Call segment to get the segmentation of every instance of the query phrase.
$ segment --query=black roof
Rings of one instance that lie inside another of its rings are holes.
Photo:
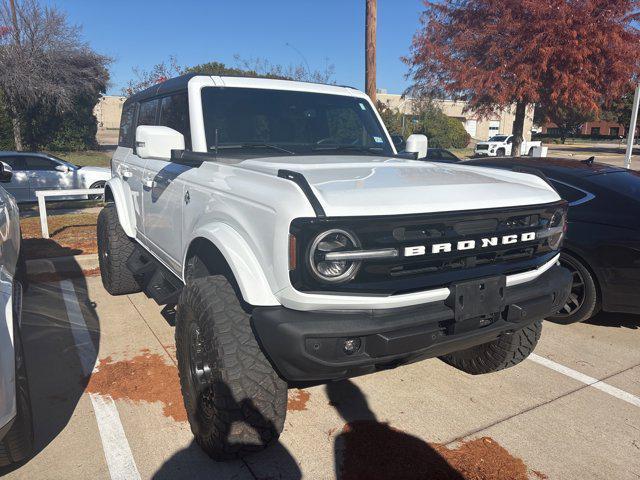
[[[619,167],[594,161],[592,162],[580,160],[552,157],[500,157],[498,158],[479,158],[468,160],[463,162],[464,164],[484,166],[493,166],[501,168],[522,167],[542,170],[546,173],[556,173],[564,175],[587,177],[588,176],[623,171],[627,171],[625,168]]]
[[[129,97],[124,103],[138,102],[161,95],[169,94],[174,92],[186,90],[190,79],[197,76],[213,76],[244,78],[258,78],[274,80],[289,81],[308,83],[323,84],[319,82],[310,82],[302,80],[296,80],[283,78],[251,77],[240,75],[223,75],[200,73],[190,73],[172,78],[152,86]],[[341,87],[354,89],[356,88],[346,85],[334,85],[337,87]]]

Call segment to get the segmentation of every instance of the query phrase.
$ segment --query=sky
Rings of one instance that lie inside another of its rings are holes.
[[[237,65],[233,57],[268,59],[272,64],[292,65],[308,63],[311,70],[324,70],[326,63],[335,65],[335,83],[364,89],[364,34],[365,0],[185,0],[125,1],[49,0],[68,14],[69,21],[82,27],[84,40],[97,52],[112,57],[110,94],[120,94],[122,88],[133,75],[132,68],[148,69],[173,55],[181,66],[189,66],[212,61],[219,61],[231,66]],[[377,88],[400,94],[410,83],[404,78],[408,68],[399,58],[408,54],[412,38],[419,25],[419,16],[422,9],[422,0],[378,0],[377,63]]]

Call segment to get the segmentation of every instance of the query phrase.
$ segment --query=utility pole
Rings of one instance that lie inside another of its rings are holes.
[[[624,164],[625,168],[630,169],[631,165],[631,158],[633,150],[634,139],[640,103],[640,82],[635,91],[630,123],[629,130],[627,133],[628,142],[627,140],[627,147]]]
[[[366,93],[370,98],[374,105],[376,105],[376,40],[377,18],[377,0],[366,0],[365,45],[365,89]]]

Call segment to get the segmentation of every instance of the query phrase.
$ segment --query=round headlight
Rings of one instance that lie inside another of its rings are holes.
[[[332,229],[317,235],[311,245],[309,253],[309,266],[312,273],[318,280],[327,283],[344,283],[354,278],[360,267],[362,261],[342,260],[326,260],[327,253],[360,249],[360,243],[354,235],[344,230],[338,229]]]

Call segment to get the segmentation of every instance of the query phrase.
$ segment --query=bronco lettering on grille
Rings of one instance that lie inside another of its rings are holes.
[[[455,243],[443,243],[428,245],[424,245],[404,247],[404,257],[425,255],[428,251],[431,254],[445,253],[454,251],[472,250],[478,248],[485,248],[493,246],[513,244],[535,240],[536,236],[536,232],[527,232],[520,234],[511,234],[498,237],[492,237],[482,238],[478,240],[462,240]]]

